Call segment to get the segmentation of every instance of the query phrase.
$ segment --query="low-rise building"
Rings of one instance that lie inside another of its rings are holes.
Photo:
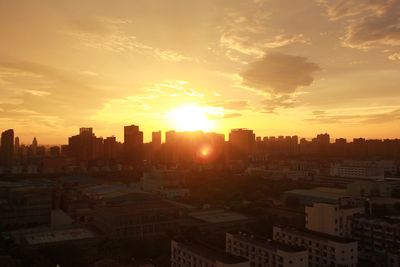
[[[194,241],[178,240],[171,240],[171,267],[191,267],[195,266],[222,267],[250,267],[249,260],[241,257],[237,257],[215,249],[199,243]]]
[[[170,231],[176,229],[180,222],[181,216],[181,208],[161,200],[148,200],[117,207],[113,207],[99,208],[93,211],[93,224],[106,235],[111,238],[118,239],[130,238],[137,239],[144,239],[153,238],[165,235]]]
[[[0,185],[0,228],[4,230],[9,230],[27,227],[31,227],[50,224],[52,204],[52,188],[44,185],[36,185],[25,183],[2,182]]]
[[[338,237],[325,234],[304,229],[305,230],[301,230],[287,227],[275,226],[273,228],[273,239],[280,242],[290,245],[303,247],[308,249],[309,256],[309,266],[314,267],[330,266],[335,267],[340,267],[345,266],[352,267],[356,267],[358,262],[358,256],[357,241],[347,238]]]
[[[291,246],[276,241],[259,238],[247,233],[239,232],[226,233],[226,252],[230,254],[249,259],[251,267],[293,267],[308,267],[308,251],[305,247]]]

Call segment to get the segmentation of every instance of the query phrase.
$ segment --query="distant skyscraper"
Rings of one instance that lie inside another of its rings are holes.
[[[103,156],[103,138],[97,138],[94,134],[92,128],[80,128],[80,134],[69,138],[68,150],[68,154],[73,157],[79,160],[92,160],[100,158]]]
[[[113,137],[107,137],[104,141],[104,154],[106,159],[116,159],[117,155],[117,146],[116,137],[112,136]]]
[[[161,131],[156,131],[158,132],[152,132],[152,145],[153,147],[157,147],[161,146]]]
[[[252,130],[246,129],[235,129],[231,131],[229,135],[230,153],[231,158],[236,159],[246,159],[254,152],[255,144],[255,135]]]
[[[1,161],[2,165],[6,167],[10,167],[11,166],[13,162],[14,148],[14,130],[10,129],[5,131],[1,134]]]
[[[139,126],[133,125],[129,125],[131,126],[125,126],[124,129],[124,155],[126,160],[132,163],[140,163],[143,159],[143,134],[144,133],[139,130]]]
[[[19,159],[20,146],[20,142],[19,137],[15,137],[14,148],[14,157],[15,159]]]
[[[31,149],[32,156],[35,157],[37,155],[37,151],[38,143],[36,138],[35,136],[32,142]]]

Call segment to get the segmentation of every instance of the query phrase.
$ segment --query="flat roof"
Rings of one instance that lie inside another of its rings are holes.
[[[239,232],[227,232],[230,234],[234,236],[235,238],[264,248],[275,251],[280,250],[287,252],[300,252],[307,251],[307,249],[305,248],[300,247],[296,246],[292,246],[273,240],[271,240],[257,236],[255,236],[249,233]]]
[[[283,226],[273,226],[282,229],[283,231],[298,235],[307,236],[311,238],[313,238],[325,241],[331,241],[339,243],[349,243],[358,242],[354,240],[353,239],[335,236],[319,232],[313,231],[306,229],[299,229],[291,227]]]
[[[55,230],[43,231],[43,232],[24,234],[24,238],[29,245],[35,245],[59,242],[77,240],[94,238],[97,236],[93,232],[87,229],[83,228],[74,228],[72,229]]]
[[[314,190],[298,189],[294,189],[296,190],[292,190],[284,192],[286,194],[293,194],[303,196],[312,197],[330,200],[336,201],[342,198],[346,198],[351,197],[350,195],[340,194],[330,192],[326,192]]]
[[[249,219],[250,218],[242,214],[234,212],[222,210],[207,210],[205,211],[201,211],[193,212],[189,213],[189,216],[202,221],[210,223],[218,223],[229,222],[240,221]]]
[[[178,246],[190,251],[202,257],[212,261],[216,261],[228,264],[234,264],[239,263],[248,262],[248,259],[243,258],[234,256],[223,251],[221,251],[211,248],[208,246],[204,244],[195,241],[177,240],[172,240],[175,241],[178,245]]]

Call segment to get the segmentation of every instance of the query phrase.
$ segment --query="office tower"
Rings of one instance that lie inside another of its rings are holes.
[[[51,157],[59,157],[61,153],[60,151],[61,151],[59,146],[52,146],[51,148],[50,146],[49,152]]]
[[[79,135],[73,136],[69,138],[68,153],[70,156],[75,158],[79,160],[92,160],[101,158],[103,154],[103,138],[97,138],[93,132],[93,128],[80,128],[80,132]]]
[[[37,154],[37,151],[38,143],[36,138],[35,136],[32,142],[31,149],[31,154],[34,158]]]
[[[14,157],[17,161],[19,158],[20,146],[20,142],[19,137],[15,137],[14,148]]]
[[[6,167],[10,167],[11,166],[13,162],[14,150],[14,133],[13,129],[11,129],[4,131],[1,135],[1,161],[2,165]]]
[[[129,125],[131,126],[125,126],[124,129],[124,154],[125,160],[126,160],[131,163],[141,163],[143,159],[143,134],[144,133],[139,130],[139,126],[133,125]]]
[[[105,158],[110,160],[112,159],[116,159],[117,157],[117,146],[116,137],[112,136],[113,137],[107,137],[104,141],[104,154]]]
[[[229,141],[231,152],[230,150],[230,155],[232,159],[240,159],[244,160],[249,158],[250,155],[254,152],[255,144],[255,135],[252,130],[246,129],[235,129],[230,132],[229,137]]]
[[[152,144],[153,148],[157,148],[157,147],[161,146],[161,131],[156,131],[158,132],[152,132]]]

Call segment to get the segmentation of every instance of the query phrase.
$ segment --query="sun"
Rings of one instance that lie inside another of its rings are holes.
[[[196,131],[200,130],[203,131],[212,131],[215,127],[215,121],[209,118],[210,112],[206,107],[200,107],[196,105],[186,105],[177,108],[167,113],[167,117],[170,122],[174,128],[179,131]]]

